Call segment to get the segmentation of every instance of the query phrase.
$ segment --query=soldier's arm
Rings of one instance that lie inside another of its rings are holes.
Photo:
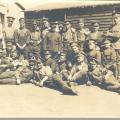
[[[100,64],[101,62],[101,55],[100,51],[97,51],[96,59],[99,60]]]
[[[58,34],[59,47],[59,50],[60,52],[63,51],[63,45],[62,38],[60,34]]]

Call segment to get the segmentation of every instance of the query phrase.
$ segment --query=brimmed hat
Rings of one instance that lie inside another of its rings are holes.
[[[91,21],[91,26],[95,26],[95,27],[99,26],[99,22],[94,20]]]
[[[7,16],[8,21],[12,21],[12,23],[15,19],[15,18],[11,16]]]

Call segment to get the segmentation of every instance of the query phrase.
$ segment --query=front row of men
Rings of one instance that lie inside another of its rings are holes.
[[[118,80],[116,78],[114,73],[109,69],[104,67],[100,62],[95,59],[91,58],[82,51],[80,51],[78,45],[74,42],[71,46],[73,50],[73,55],[74,61],[72,61],[66,57],[68,56],[62,52],[60,53],[57,59],[53,59],[51,51],[45,51],[44,56],[44,60],[42,59],[37,60],[35,59],[33,53],[29,54],[29,59],[24,58],[23,56],[19,56],[16,51],[13,51],[9,57],[6,54],[3,50],[0,50],[0,84],[16,84],[20,85],[22,83],[26,83],[30,82],[38,86],[42,87],[44,86],[52,88],[60,91],[64,93],[62,94],[77,95],[78,93],[74,86],[83,84],[90,85],[96,85],[102,88],[120,93],[120,84]]]

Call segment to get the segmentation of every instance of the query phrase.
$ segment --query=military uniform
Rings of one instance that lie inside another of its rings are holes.
[[[102,40],[103,40],[103,33],[99,31],[99,23],[95,21],[92,21],[91,23],[91,27],[90,32],[87,38],[85,39],[90,40],[91,39],[95,41],[96,41],[97,44],[100,45]]]
[[[30,53],[34,53],[32,54],[34,55],[36,59],[40,59],[40,55],[41,45],[41,40],[42,42],[41,37],[41,31],[36,28],[31,32],[31,38],[29,39],[31,39],[26,49],[27,49],[28,54]],[[35,25],[35,22],[34,23]]]
[[[118,90],[120,87],[120,85],[113,74],[113,72],[105,68],[100,65],[99,65],[95,62],[93,61],[92,63],[92,60],[90,64],[93,65],[91,66],[95,65],[97,66],[93,67],[91,71],[89,71],[89,75],[90,79],[92,82],[92,83],[97,85],[101,87],[104,87],[109,90]]]
[[[102,54],[102,64],[108,69],[112,70],[114,74],[115,76],[117,71],[115,70],[117,70],[116,65],[116,53],[114,49],[110,46],[108,47],[103,49]],[[109,44],[109,40],[106,39],[104,42],[104,44]],[[110,43],[111,45],[111,42]]]
[[[28,57],[28,52],[26,48],[27,44],[28,45],[30,41],[30,31],[24,27],[22,28],[20,27],[19,29],[15,30],[14,34],[14,38],[15,40],[16,46],[18,53],[24,55],[27,59]],[[22,18],[18,21],[24,22],[24,19]],[[23,48],[20,48],[21,47]]]
[[[101,54],[100,49],[97,44],[96,46],[96,42],[93,40],[89,40],[88,43],[88,50],[87,55],[89,60],[95,59],[101,63]]]
[[[15,18],[7,16],[9,17],[7,17],[8,21],[8,25],[4,30],[4,32],[3,30],[5,42],[7,45],[7,42],[11,42],[14,47],[15,50],[14,36],[14,34],[15,28],[12,26],[15,19]],[[9,23],[10,22],[12,23]]]
[[[86,38],[90,31],[88,30],[90,29],[84,28],[84,20],[82,18],[80,19],[78,25],[79,23],[79,29],[76,31],[77,39],[78,44],[81,50],[83,50],[84,46],[84,41],[85,43]]]
[[[50,31],[47,33],[43,42],[44,42],[43,47],[44,50],[50,50],[55,56],[58,52],[62,51],[63,45],[60,33],[59,33],[54,30],[50,30],[52,31]],[[52,23],[51,27],[53,27],[53,29],[55,29],[55,25],[56,24]]]

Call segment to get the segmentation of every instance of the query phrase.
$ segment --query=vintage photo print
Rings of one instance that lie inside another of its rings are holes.
[[[0,96],[1,94],[0,103],[0,117],[23,117],[56,118],[119,118],[120,116],[120,1],[80,0],[0,0]]]

